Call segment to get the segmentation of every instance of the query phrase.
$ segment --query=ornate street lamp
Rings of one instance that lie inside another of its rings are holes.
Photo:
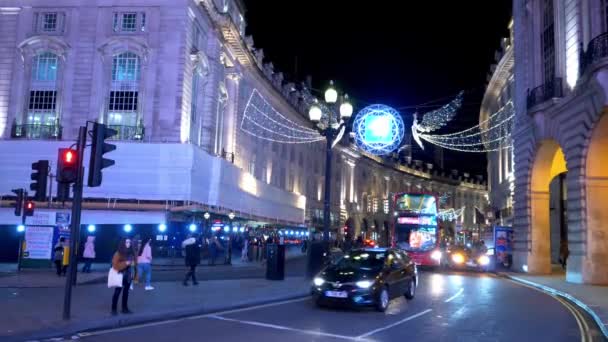
[[[346,120],[351,117],[353,111],[353,107],[348,99],[348,95],[344,95],[338,104],[338,93],[333,85],[333,81],[330,81],[330,85],[324,94],[325,103],[322,104],[316,99],[309,109],[309,119],[316,123],[316,127],[320,134],[325,136],[327,142],[326,149],[325,177],[324,200],[324,221],[323,240],[328,242],[330,230],[330,203],[331,187],[330,189],[331,173],[332,148],[340,137],[340,131],[344,128]]]

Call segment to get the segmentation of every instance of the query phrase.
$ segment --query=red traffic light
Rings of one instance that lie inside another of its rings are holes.
[[[74,162],[75,160],[75,155],[73,150],[69,149],[67,149],[64,154],[63,158],[66,163],[70,163],[70,164]]]
[[[34,209],[34,203],[32,202],[27,202],[26,207],[26,208],[32,210],[30,209]]]
[[[35,207],[35,205],[33,201],[27,201],[25,205],[24,211],[24,215],[27,216],[33,216]]]

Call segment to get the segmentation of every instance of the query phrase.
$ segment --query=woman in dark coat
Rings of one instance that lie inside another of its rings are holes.
[[[118,249],[113,256],[112,261],[112,268],[123,275],[122,287],[115,287],[112,299],[112,314],[117,315],[117,307],[118,299],[122,291],[122,313],[128,314],[132,313],[128,307],[128,300],[130,287],[132,278],[131,267],[134,260],[134,256],[132,252],[131,243],[131,239],[123,239],[120,243]]]
[[[199,241],[195,238],[193,234],[190,234],[188,238],[182,242],[182,246],[185,250],[185,263],[188,268],[183,284],[185,286],[189,286],[188,282],[191,277],[193,285],[198,285],[196,278],[196,268],[200,262],[200,248]]]

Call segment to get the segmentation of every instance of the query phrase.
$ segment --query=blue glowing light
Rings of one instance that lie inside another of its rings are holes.
[[[25,226],[23,225],[18,225],[17,228],[17,232],[24,232],[25,230]]]
[[[92,233],[96,231],[96,226],[91,224],[87,226],[87,231],[90,233]]]
[[[193,223],[189,225],[189,230],[190,232],[194,232],[198,229],[197,228],[196,224]]]
[[[385,155],[390,153],[399,147],[403,139],[405,133],[403,120],[398,111],[388,106],[379,104],[375,104],[364,108],[356,115],[353,125],[353,130],[355,133],[355,140],[358,147],[369,153],[376,155]]]
[[[123,226],[123,230],[128,233],[132,231],[132,226],[129,224],[127,224]]]
[[[224,232],[228,233],[229,231],[230,233],[230,227],[227,225],[225,225],[224,228]]]
[[[159,232],[165,232],[167,228],[166,224],[162,223],[164,224],[159,224],[158,228]]]
[[[240,227],[240,231],[241,233],[245,231],[245,227],[241,226],[243,227]]]

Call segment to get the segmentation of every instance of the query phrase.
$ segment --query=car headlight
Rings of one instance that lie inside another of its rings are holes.
[[[455,263],[460,264],[464,262],[464,256],[461,254],[457,253],[452,255],[452,259]]]
[[[442,256],[442,252],[437,250],[436,250],[431,253],[431,258],[437,261],[439,261],[440,260]]]
[[[324,279],[319,277],[315,277],[313,280],[313,282],[315,286],[319,286],[323,285],[325,281]]]
[[[483,255],[478,258],[478,262],[479,264],[484,266],[489,264],[490,260],[488,256],[484,255]]]
[[[372,286],[374,282],[369,280],[364,280],[356,282],[356,286],[360,288],[364,288],[364,289],[368,288]]]

